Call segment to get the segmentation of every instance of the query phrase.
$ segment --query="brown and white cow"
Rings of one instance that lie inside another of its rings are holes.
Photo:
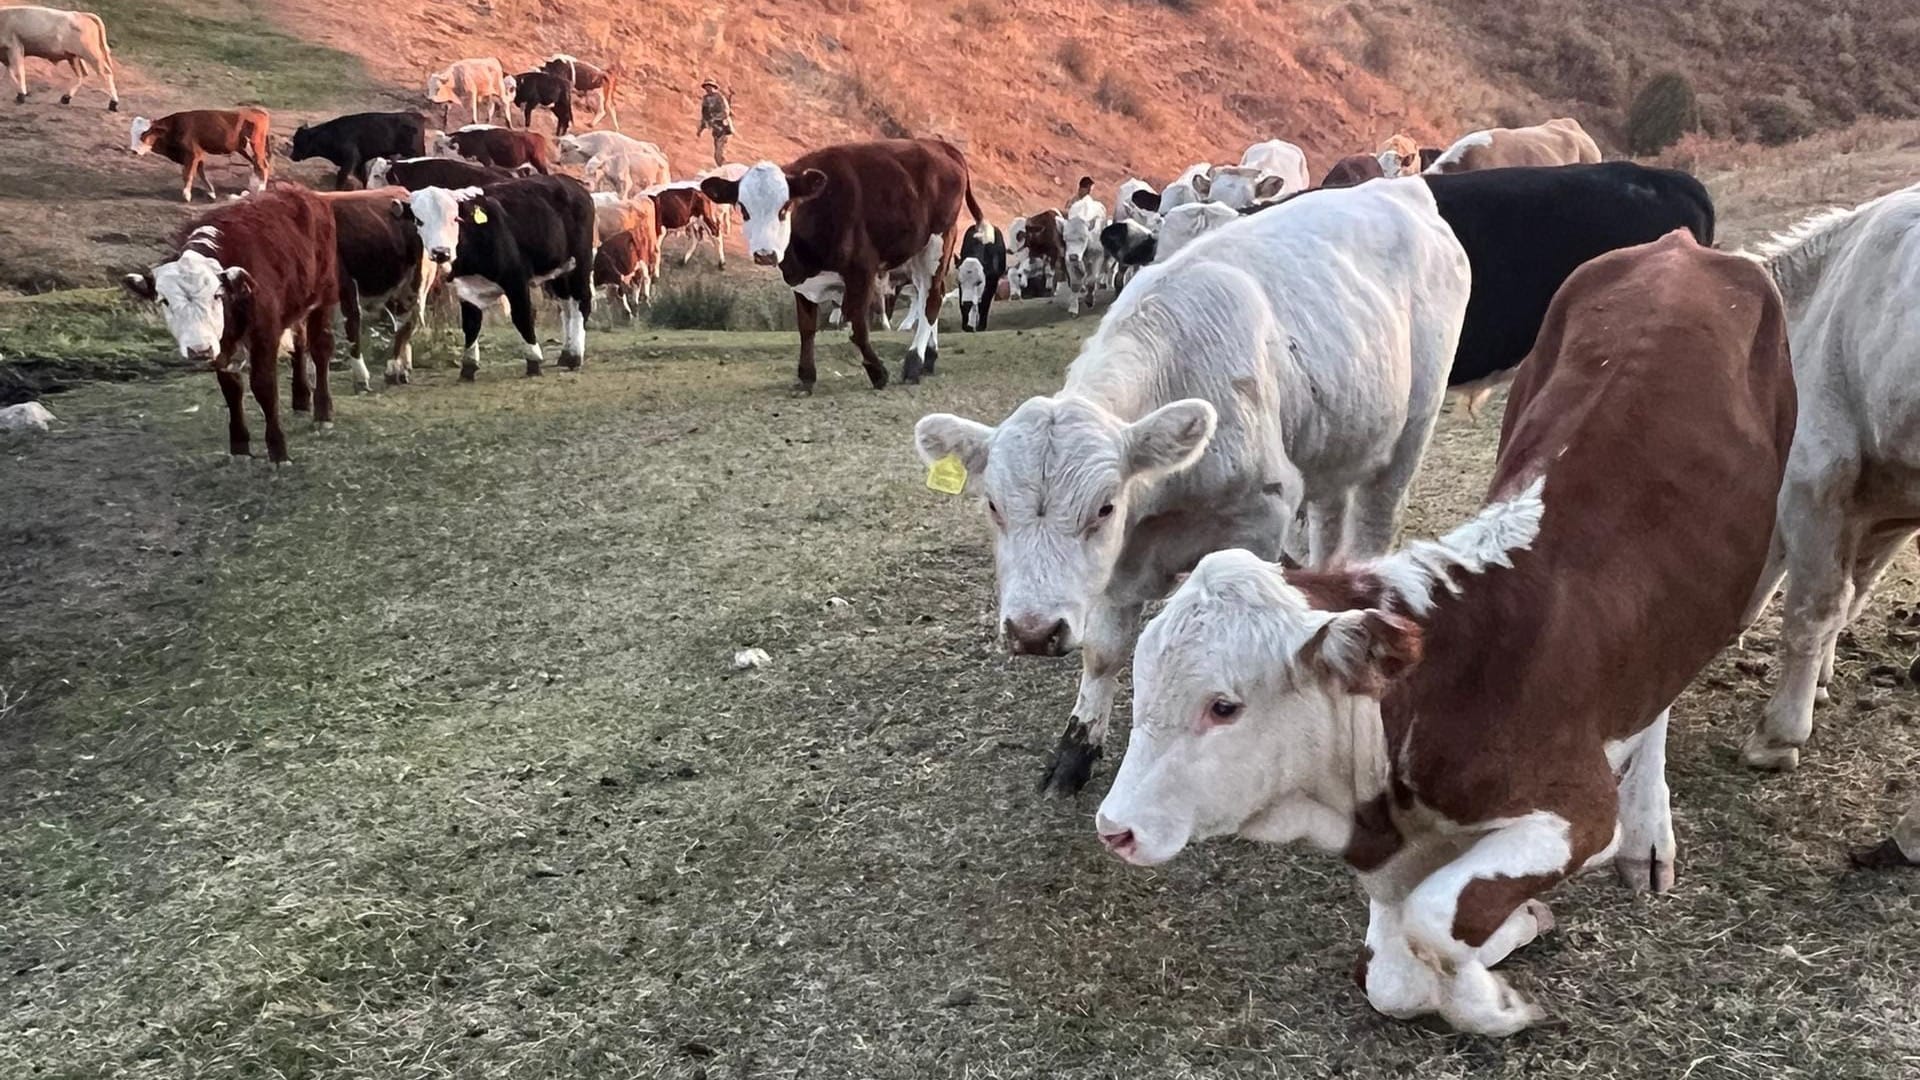
[[[1526,1027],[1538,1013],[1489,968],[1552,924],[1539,895],[1568,876],[1611,859],[1630,887],[1663,890],[1673,883],[1674,842],[1663,754],[1672,703],[1693,677],[1732,639],[1767,552],[1773,508],[1792,438],[1796,403],[1782,302],[1762,270],[1680,234],[1591,260],[1565,283],[1511,394],[1488,503],[1475,519],[1438,541],[1417,542],[1390,556],[1327,571],[1290,571],[1241,550],[1207,556],[1142,636],[1135,663],[1135,724],[1127,755],[1095,820],[1104,844],[1134,864],[1163,863],[1193,840],[1230,833],[1268,842],[1307,841],[1344,855],[1370,897],[1371,919],[1356,975],[1375,1008],[1398,1018],[1436,1012],[1459,1029],[1502,1036]]]
[[[339,295],[334,213],[317,194],[299,185],[280,183],[249,198],[219,206],[190,224],[168,258],[149,272],[127,275],[125,285],[136,297],[158,303],[183,358],[207,364],[216,373],[229,413],[230,454],[243,457],[251,453],[236,352],[245,351],[253,394],[265,417],[268,454],[275,464],[290,461],[277,403],[277,355],[284,335],[295,333],[296,350],[293,362],[293,410],[311,411],[316,425],[331,426],[332,405],[327,372],[333,353],[332,309]],[[313,385],[308,387],[307,349],[312,349]]]
[[[1497,128],[1473,132],[1459,139],[1424,171],[1441,174],[1514,166],[1547,166],[1601,162],[1602,156],[1595,142],[1575,119],[1557,118],[1539,125],[1515,128]]]
[[[650,303],[657,240],[650,230],[628,230],[615,233],[601,243],[595,255],[593,285],[604,291],[609,300],[618,300],[630,320],[635,317],[635,304],[639,302]]]
[[[550,142],[545,135],[529,130],[517,130],[489,125],[468,125],[450,132],[443,132],[435,138],[433,149],[435,153],[453,153],[470,160],[507,169],[528,167],[541,174],[551,174]]]
[[[902,382],[917,383],[937,362],[937,324],[947,276],[959,246],[963,204],[977,225],[984,218],[972,192],[967,161],[958,149],[938,139],[900,139],[830,146],[804,154],[783,168],[767,160],[754,165],[738,182],[714,175],[700,185],[715,202],[738,205],[748,249],[758,265],[779,265],[784,281],[794,290],[800,345],[797,392],[810,394],[816,380],[814,345],[820,302],[839,292],[846,311],[865,312],[876,275],[896,267],[908,266],[924,317],[916,322],[911,350],[903,362]],[[888,382],[887,370],[871,348],[866,318],[850,319],[852,339],[875,390]]]
[[[681,265],[689,263],[703,240],[712,239],[719,267],[725,267],[725,254],[720,213],[715,202],[700,185],[689,180],[660,187],[649,188],[646,192],[655,202],[657,226],[662,238],[662,247],[666,235],[685,235],[690,240]]]
[[[119,103],[111,54],[102,20],[97,14],[33,6],[0,7],[0,65],[8,68],[16,85],[16,103],[23,104],[28,100],[25,59],[40,58],[54,65],[67,63],[75,80],[61,97],[61,104],[69,104],[87,76],[97,69],[104,79],[109,97],[108,111],[117,111]]]
[[[409,198],[409,191],[401,186],[356,191],[320,194],[334,214],[340,300],[356,391],[370,391],[370,376],[364,360],[363,314],[366,306],[373,305],[393,317],[394,333],[384,378],[388,385],[409,383],[412,366],[410,341],[425,313],[426,293],[434,278],[427,268],[419,232],[391,212],[395,201]]]
[[[614,99],[617,87],[617,78],[612,72],[563,53],[556,53],[543,64],[541,71],[566,78],[574,95],[591,103],[596,112],[589,124],[597,126],[603,117],[611,117],[614,130],[620,130]]]
[[[1064,215],[1059,211],[1050,208],[1033,213],[1025,219],[1020,242],[1026,253],[1024,264],[1030,277],[1034,263],[1044,268],[1047,279],[1056,289],[1060,283],[1069,281],[1064,229],[1065,223]]]
[[[610,192],[593,193],[597,242],[603,242],[617,233],[630,230],[642,230],[655,239],[654,249],[656,253],[651,262],[657,277],[659,266],[657,252],[660,233],[657,222],[657,208],[653,198],[645,196],[622,199]]]
[[[219,196],[203,166],[207,154],[238,155],[248,162],[253,174],[249,186],[253,191],[263,189],[271,178],[268,141],[271,123],[268,112],[255,107],[232,110],[192,110],[173,113],[151,121],[139,116],[131,122],[131,150],[137,155],[155,153],[182,166],[183,199],[191,203],[193,182],[197,173],[214,199]]]
[[[496,106],[505,114],[507,126],[511,127],[514,84],[501,62],[494,58],[470,58],[456,61],[444,70],[429,74],[426,85],[428,101],[443,105],[442,128],[449,126],[451,105],[456,102],[464,102],[469,106],[471,124],[491,123]],[[483,101],[489,112],[484,122],[478,112]]]

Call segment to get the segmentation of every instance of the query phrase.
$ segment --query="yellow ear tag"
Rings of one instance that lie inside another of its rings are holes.
[[[929,468],[925,485],[931,490],[948,495],[958,495],[963,492],[967,479],[967,470],[957,455],[949,454],[933,462]]]
[[[472,213],[471,219],[475,224],[484,225],[488,219],[483,209],[476,207]]]

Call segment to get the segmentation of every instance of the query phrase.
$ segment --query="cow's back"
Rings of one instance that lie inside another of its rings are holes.
[[[1766,273],[1747,260],[1705,249],[1681,234],[1596,259],[1567,280],[1512,390],[1489,502],[1509,497],[1545,474],[1540,532],[1510,567],[1462,578],[1460,596],[1442,596],[1428,622],[1424,658],[1383,702],[1391,739],[1418,748],[1412,780],[1423,801],[1443,812],[1498,817],[1539,794],[1515,792],[1540,754],[1576,760],[1640,728],[1666,707],[1738,630],[1742,611],[1765,560],[1796,409],[1783,312]]]
[[[793,174],[816,168],[828,177],[828,185],[819,196],[799,205],[794,214],[793,242],[818,255],[828,255],[828,265],[864,254],[844,247],[868,247],[882,267],[898,266],[927,247],[929,237],[946,235],[957,218],[970,181],[964,157],[952,146],[937,139],[897,139],[826,147],[796,158],[786,169]]]
[[[1583,263],[1609,251],[1654,241],[1677,228],[1688,228],[1703,245],[1713,241],[1714,213],[1710,197],[1696,179],[1681,172],[1618,162],[1548,168],[1510,168],[1425,176],[1441,214],[1465,248],[1473,266],[1473,293],[1450,384],[1473,383],[1513,368],[1528,353],[1557,288]]]

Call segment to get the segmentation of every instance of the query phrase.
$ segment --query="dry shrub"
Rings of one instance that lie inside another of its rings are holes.
[[[1083,41],[1077,38],[1069,38],[1060,45],[1056,55],[1061,67],[1076,81],[1086,84],[1090,79],[1094,59],[1092,51]]]
[[[952,17],[955,21],[967,26],[978,28],[987,28],[998,24],[1004,19],[1004,12],[997,0],[969,0],[954,10]]]
[[[1401,69],[1406,51],[1406,43],[1397,28],[1388,23],[1375,21],[1366,27],[1367,36],[1361,50],[1360,59],[1361,65],[1374,74],[1388,78],[1393,77]]]
[[[1132,83],[1122,76],[1109,69],[1102,74],[1094,90],[1094,101],[1100,108],[1137,120],[1147,121],[1149,114],[1148,107],[1143,97]]]
[[[1655,154],[1677,141],[1682,135],[1699,127],[1698,105],[1691,82],[1682,73],[1665,72],[1651,79],[1635,98],[1628,112],[1626,132],[1629,151],[1637,155]]]
[[[872,123],[879,133],[889,138],[912,138],[914,127],[911,118],[902,115],[899,104],[903,99],[892,91],[879,77],[862,67],[856,67],[845,76],[844,84],[847,96],[853,106]]]
[[[1767,146],[1777,146],[1806,137],[1817,129],[1813,105],[1797,95],[1779,94],[1765,94],[1746,99],[1741,107],[1746,136]]]

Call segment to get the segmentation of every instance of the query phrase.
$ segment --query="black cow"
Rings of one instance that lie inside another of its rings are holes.
[[[573,86],[570,79],[545,71],[530,71],[515,75],[514,105],[522,110],[524,126],[531,128],[531,118],[536,108],[545,107],[551,110],[555,119],[555,136],[563,136],[569,132],[573,118],[572,104]]]
[[[1143,266],[1149,265],[1155,260],[1157,249],[1157,238],[1154,232],[1136,220],[1115,221],[1105,227],[1099,235],[1102,247],[1119,268],[1125,279],[1120,281],[1120,288]]]
[[[401,112],[370,112],[346,115],[312,126],[302,125],[293,133],[290,157],[296,162],[319,156],[337,165],[336,186],[345,189],[349,175],[363,187],[367,181],[367,164],[377,157],[417,157],[425,154],[425,120],[417,114]]]
[[[396,158],[370,163],[368,184],[371,188],[390,184],[416,190],[427,187],[442,187],[452,189],[484,185],[514,178],[516,174],[511,170],[460,159],[433,157]]]
[[[1716,211],[1703,184],[1682,171],[1646,167],[1629,162],[1558,166],[1501,168],[1446,175],[1421,176],[1471,261],[1472,287],[1463,329],[1448,386],[1467,395],[1470,410],[1510,374],[1531,349],[1553,295],[1578,266],[1606,252],[1654,241],[1678,228],[1687,228],[1701,245],[1713,244]]]
[[[966,332],[987,329],[991,307],[1007,271],[1007,248],[1005,235],[989,224],[981,223],[964,232],[958,256],[961,264],[970,258],[978,260],[984,275],[977,303],[967,299],[969,282],[963,277],[960,307],[962,329]],[[976,320],[973,313],[976,306],[978,311]]]
[[[591,314],[595,210],[591,196],[579,182],[567,177],[541,175],[489,184],[477,192],[426,188],[393,203],[396,212],[416,222],[428,258],[446,270],[461,303],[465,350],[460,378],[472,382],[478,371],[478,341],[484,307],[505,296],[514,325],[523,339],[527,376],[539,376],[543,359],[536,333],[532,289],[537,283],[562,304],[562,368],[579,369],[584,359],[586,318]]]

